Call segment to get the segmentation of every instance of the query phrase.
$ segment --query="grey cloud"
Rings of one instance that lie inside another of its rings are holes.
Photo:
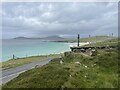
[[[16,2],[18,3],[3,3],[3,10],[2,14],[3,18],[2,20],[4,22],[2,23],[3,29],[3,38],[9,38],[18,36],[22,36],[37,37],[47,35],[56,35],[71,36],[76,34],[79,33],[84,36],[85,35],[90,34],[94,35],[105,34],[115,32],[117,35],[117,3],[92,3],[93,2],[85,3],[60,3],[35,3],[29,2],[25,3],[20,3]]]

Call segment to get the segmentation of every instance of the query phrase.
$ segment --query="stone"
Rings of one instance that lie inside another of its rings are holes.
[[[63,64],[63,62],[64,61],[60,60],[60,64]]]
[[[81,65],[81,63],[79,62],[74,62],[77,64]]]

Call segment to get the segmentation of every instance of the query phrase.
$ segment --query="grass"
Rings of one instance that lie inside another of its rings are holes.
[[[95,47],[100,46],[117,46],[119,42],[118,39],[114,38],[116,39],[111,39],[106,41],[98,42],[91,44],[85,45],[86,47],[89,46]]]
[[[99,42],[108,40],[115,39],[117,37],[105,36],[92,36],[94,37],[85,38],[81,38],[80,41],[83,42]]]
[[[16,78],[4,85],[3,86],[3,90],[6,88],[117,88],[118,86],[118,57],[117,50],[105,50],[101,51],[98,51],[99,54],[97,56],[91,57],[87,57],[77,53],[70,53],[69,56],[63,57],[59,59],[54,59],[48,64],[41,67],[35,68],[26,72],[21,74]],[[60,64],[60,60],[64,60],[63,64]],[[74,62],[79,62],[82,64],[78,64]]]
[[[64,84],[66,86],[64,87],[71,88],[114,88],[119,86],[117,85],[118,79],[118,74],[117,72],[118,68],[117,63],[118,63],[117,59],[118,55],[117,57],[117,52],[109,52],[109,53],[105,51],[102,51],[105,53],[99,53],[99,55],[91,58],[86,57],[86,58],[82,56],[81,57],[80,59],[80,55],[78,55],[74,56],[73,62],[72,62],[67,65],[66,66],[71,69],[70,70],[71,72],[69,73],[73,76],[71,77],[70,77],[68,81]],[[74,62],[77,61],[81,62],[81,65],[75,65]],[[86,65],[87,67],[87,68],[85,67]]]
[[[7,69],[19,66],[30,63],[37,60],[41,60],[54,57],[60,55],[58,54],[53,54],[49,55],[37,56],[33,56],[24,58],[14,59],[13,61],[13,59],[3,62],[2,63],[2,69]]]

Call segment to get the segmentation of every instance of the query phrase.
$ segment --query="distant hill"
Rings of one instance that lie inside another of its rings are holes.
[[[116,37],[106,36],[92,36],[94,37],[81,38],[80,41],[83,42],[96,42],[105,41],[113,39],[117,38]]]
[[[57,36],[47,36],[49,37],[37,38],[33,37],[35,38],[22,37],[18,37],[12,39],[38,39],[48,41],[59,41],[66,40],[64,38]]]
[[[48,40],[57,41],[66,40],[64,38],[57,36],[50,36],[42,38],[42,40]]]
[[[15,37],[17,38],[12,38],[15,39],[30,39],[26,37]]]

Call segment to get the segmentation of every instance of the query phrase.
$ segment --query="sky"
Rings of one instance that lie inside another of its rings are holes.
[[[21,36],[28,37],[44,37],[49,36],[56,35],[67,38],[77,37],[75,36],[79,33],[81,37],[86,37],[90,35],[92,36],[103,35],[111,35],[113,32],[116,37],[118,33],[118,5],[117,7],[118,3],[116,2],[50,2],[5,2],[3,3],[2,4],[2,11],[0,11],[0,12],[2,16],[2,26],[1,25],[0,28],[2,27],[2,39],[3,38],[8,39],[6,38],[23,37]]]

